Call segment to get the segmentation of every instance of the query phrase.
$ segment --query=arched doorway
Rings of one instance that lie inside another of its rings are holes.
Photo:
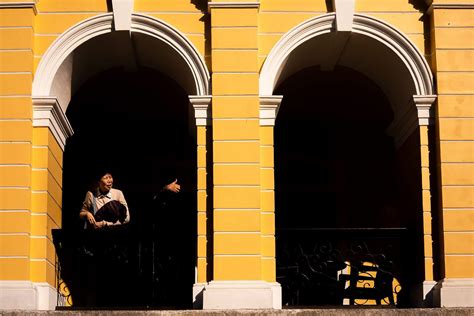
[[[277,43],[264,64],[260,79],[260,94],[266,102],[274,103],[277,116],[274,130],[275,170],[275,189],[277,281],[282,284],[284,305],[298,305],[385,304],[418,304],[422,301],[420,288],[431,278],[432,268],[431,246],[427,241],[432,239],[429,227],[430,205],[424,194],[429,193],[428,160],[423,157],[429,114],[429,107],[433,101],[431,74],[426,62],[416,48],[396,29],[376,19],[355,14],[351,32],[335,32],[333,25],[336,15],[328,14],[307,21],[292,30]],[[264,103],[261,108],[268,111],[271,107]],[[281,106],[278,98],[271,95],[283,96]]]
[[[209,75],[203,61],[191,43],[173,27],[151,17],[132,13],[131,32],[114,32],[112,26],[113,14],[106,14],[82,21],[59,37],[48,50],[38,67],[34,83],[33,100],[54,100],[55,104],[51,110],[54,122],[56,110],[63,124],[72,125],[77,134],[67,140],[64,154],[63,229],[55,235],[63,240],[54,240],[60,263],[59,280],[65,281],[73,298],[67,302],[77,306],[147,306],[190,307],[196,266],[197,222],[197,134],[206,132],[209,85]],[[95,167],[107,167],[114,173],[116,186],[123,191],[130,207],[132,220],[125,233],[108,232],[109,243],[87,235],[89,244],[77,247],[82,242],[80,226],[77,222],[77,211],[92,180]],[[153,198],[172,175],[182,184],[182,194],[173,201],[174,208],[168,213],[159,213]],[[87,261],[99,259],[82,276],[80,261],[76,255]],[[100,273],[111,273],[121,277],[108,276],[104,286],[97,288]],[[96,294],[110,292],[106,300],[99,301]],[[60,127],[54,130],[62,142],[65,136]],[[83,282],[78,286],[71,285],[72,278]],[[95,244],[106,244],[100,253],[93,253],[100,247]],[[93,284],[93,289],[87,288],[86,284]],[[68,241],[71,247],[66,251]]]

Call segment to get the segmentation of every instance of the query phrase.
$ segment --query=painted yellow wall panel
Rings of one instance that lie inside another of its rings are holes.
[[[205,56],[205,50],[206,52],[205,43],[205,38],[203,34],[186,34],[186,38],[191,41],[191,42],[201,56]]]
[[[290,1],[286,0],[260,0],[260,12],[269,11],[319,11],[325,13],[328,9],[326,5],[325,1],[318,1],[298,0],[294,0]]]
[[[206,190],[207,184],[207,174],[206,169],[200,168],[199,170],[198,168],[197,185],[199,190]]]
[[[265,281],[270,282],[274,282],[277,280],[275,279],[276,273],[276,263],[275,258],[262,258],[262,279]]]
[[[197,234],[200,235],[206,235],[207,231],[207,217],[205,213],[203,212],[198,212],[198,217],[197,230]]]
[[[275,196],[274,191],[261,191],[261,210],[264,211],[271,212],[275,210]]]
[[[215,119],[213,122],[213,140],[259,140],[259,119],[237,119],[231,120],[223,119]]]
[[[254,209],[260,208],[260,191],[259,187],[214,187],[214,207],[217,209],[232,209],[239,208],[244,209],[251,208],[249,209],[256,208]]]
[[[446,254],[474,254],[474,232],[444,232],[444,245]]]
[[[26,211],[17,211],[19,212],[11,211],[7,212],[4,211],[0,212],[0,233],[24,233],[30,231],[30,213]],[[2,192],[6,190],[0,190],[0,195]],[[3,201],[3,196],[2,199]]]
[[[203,19],[204,15],[201,12],[191,13],[186,14],[172,13],[167,14],[163,13],[153,13],[147,14],[151,16],[167,23],[178,30],[183,33],[200,33],[204,34],[205,29],[205,25]]]
[[[439,93],[449,93],[453,94],[458,93],[462,94],[465,93],[474,93],[474,73],[464,72],[455,72],[451,73],[447,72],[438,72],[437,77],[438,75],[438,89]],[[474,31],[473,34],[474,37]]]
[[[441,141],[441,162],[474,162],[474,143],[472,142],[450,141],[451,142]]]
[[[15,26],[29,26],[33,25],[34,13],[33,9],[27,8],[16,8],[12,9],[0,9],[0,26],[10,27]]]
[[[48,218],[46,214],[35,214],[33,213],[31,217],[31,232],[30,232],[32,236],[46,236],[47,234],[47,224]]]
[[[429,190],[423,190],[422,192],[423,212],[431,212],[431,194]]]
[[[42,261],[30,261],[30,275],[31,281],[36,282],[46,282],[52,286],[54,287],[55,285],[55,271],[54,266],[50,263],[44,260],[40,260]]]
[[[434,22],[436,27],[465,27],[474,26],[474,10],[468,10],[436,9],[433,14],[434,18]]]
[[[354,2],[356,4],[355,8],[356,12],[367,12],[380,11],[384,12],[391,11],[403,11],[408,12],[412,11],[417,12],[419,11],[413,7],[415,6],[408,1],[402,0],[378,1],[380,0],[358,0]]]
[[[31,183],[31,170],[30,166],[12,166],[6,165],[8,166],[0,166],[0,186],[6,186],[25,187],[29,187]]]
[[[259,231],[258,233],[214,233],[214,255],[243,255],[261,254],[261,239]]]
[[[0,98],[0,118],[9,118],[28,119],[32,119],[32,106],[31,99],[27,97],[21,97],[19,98]]]
[[[22,235],[0,235],[0,256],[29,256],[29,236],[26,234]]]
[[[32,86],[32,75],[27,73],[25,74],[11,73],[5,74],[0,74],[0,95],[8,95],[6,96],[15,95],[27,95],[31,94]]]
[[[409,39],[418,49],[421,53],[424,53],[425,49],[425,41],[424,34],[406,34],[406,35]]]
[[[474,50],[437,50],[436,53],[436,65],[438,71],[474,71]]]
[[[48,214],[54,222],[58,225],[60,225],[62,216],[62,212],[61,209],[60,204],[58,205],[57,201],[54,199],[49,195],[48,194],[47,203],[47,208]],[[79,211],[79,205],[77,212],[78,215],[80,210]],[[71,210],[72,213],[76,210]]]
[[[198,191],[197,196],[197,210],[200,212],[205,212],[207,208],[207,204],[206,206],[207,200],[207,195],[206,191]]]
[[[62,179],[63,175],[62,171],[62,167],[59,162],[58,162],[54,156],[51,151],[48,150],[48,167],[49,171],[54,178],[58,183],[58,184],[62,186]]]
[[[473,230],[474,224],[474,209],[472,210],[467,210],[445,211],[443,213],[443,224],[445,232],[452,231],[469,231]]]
[[[260,168],[258,164],[252,165],[232,165],[224,164],[226,165],[215,164],[214,167],[214,184],[217,185],[260,185]]]
[[[0,209],[5,210],[26,210],[30,209],[30,192],[29,188],[22,189],[24,188],[13,189],[1,188],[0,191]]]
[[[261,252],[262,256],[269,257],[275,257],[275,237],[273,236],[261,236]]]
[[[274,165],[274,150],[273,146],[263,146],[260,148],[261,154],[261,166],[264,167],[273,167]]]
[[[47,238],[43,237],[37,238],[33,237],[35,238],[31,238],[30,245],[30,257],[34,259],[47,259],[47,243],[50,242]],[[53,259],[52,263],[53,261],[54,263],[54,257]]]
[[[198,258],[197,263],[197,271],[198,273],[197,278],[197,282],[199,283],[203,283],[207,282],[207,260],[204,258]]]
[[[59,35],[36,35],[34,41],[34,55],[39,56],[40,56],[44,55],[47,50],[56,39]]]
[[[273,145],[274,131],[272,126],[261,126],[260,129],[260,143],[263,145]]]
[[[23,51],[0,51],[0,72],[33,72],[33,55],[31,50],[27,50]]]
[[[404,33],[417,33],[424,34],[424,28],[423,21],[421,21],[422,13],[416,11],[412,13],[386,12],[373,12],[369,14],[369,15],[385,22],[391,25],[400,31]]]
[[[56,229],[61,228],[61,221],[57,222],[56,222],[49,216],[48,215],[47,230],[47,235],[46,235],[48,239],[52,240],[52,229]]]
[[[33,28],[6,28],[4,29],[0,29],[0,49],[31,49],[33,46]]]
[[[32,192],[31,203],[32,203],[31,207],[31,211],[34,213],[47,213],[47,209],[48,203],[47,198],[48,200],[48,193],[46,192]]]
[[[260,160],[260,150],[258,142],[215,142],[213,154],[215,163],[224,162],[241,162],[258,163]]]
[[[261,216],[261,230],[262,234],[275,234],[275,215],[272,211],[271,213],[262,213]]]
[[[48,134],[49,132],[47,127],[36,127],[34,128],[33,129],[33,144],[36,146],[47,146],[48,144]]]
[[[213,101],[212,109],[214,118],[225,118],[246,117],[259,118],[259,100],[258,96],[214,96]]]
[[[441,165],[442,183],[444,185],[474,185],[474,164],[459,164],[450,163]]]
[[[280,39],[283,35],[283,33],[279,34],[265,34],[259,35],[258,40],[259,45],[258,47],[259,51],[259,55],[262,57],[267,55],[269,54],[271,50]]]
[[[29,280],[29,258],[0,258],[0,280],[15,280],[13,281],[22,280]]]
[[[230,74],[220,73],[215,73],[212,75],[213,79],[213,93],[216,95],[233,95],[237,94],[252,95],[258,95],[258,73],[234,73]]]
[[[260,211],[256,210],[227,210],[223,211],[215,210],[214,213],[214,231],[220,232],[225,231],[229,232],[236,231],[260,231]]]
[[[445,48],[447,49],[474,48],[474,28],[436,28],[435,32],[436,48],[439,49]]]
[[[264,190],[269,190],[274,189],[274,170],[271,168],[264,168],[266,169],[261,169],[261,189]]]
[[[424,234],[431,234],[432,232],[432,220],[431,213],[426,211],[424,211],[423,214],[423,230]]]
[[[31,143],[0,143],[0,164],[31,164]]]
[[[44,191],[48,190],[48,172],[45,168],[41,170],[33,170],[32,173],[32,190]]]
[[[425,261],[425,279],[428,280],[433,280],[433,259],[431,258],[425,258],[424,263]]]
[[[56,139],[49,129],[47,129],[48,131],[48,143],[49,149],[54,156],[56,160],[62,164],[63,158],[63,151],[59,145]]]
[[[440,117],[474,117],[474,106],[472,106],[474,103],[474,95],[439,95],[437,104],[438,106],[438,112]]]
[[[52,173],[48,173],[48,191],[58,204],[58,205],[62,205],[62,189],[61,184],[56,181],[51,174]]]
[[[419,127],[420,141],[420,145],[427,145],[429,144],[428,137],[428,126],[421,126]]]
[[[260,256],[216,256],[214,259],[214,280],[259,280],[261,276],[261,261]]]
[[[9,120],[5,121],[0,121],[0,141],[32,141],[32,124],[31,120],[26,120],[28,121],[23,120],[19,121],[15,120]]]
[[[200,9],[207,9],[206,6],[203,8],[198,8],[196,4],[193,3],[193,1],[185,0],[167,0],[161,1],[139,0],[134,0],[134,10],[137,11],[177,11],[196,12],[200,12]]]
[[[58,34],[62,33],[69,28],[74,25],[80,22],[96,15],[97,14],[71,14],[65,13],[63,14],[59,13],[54,14],[39,14],[36,18],[35,33],[40,34]]]
[[[212,28],[211,34],[213,49],[223,48],[221,49],[235,48],[246,49],[257,48],[257,28],[251,27],[247,28]]]
[[[206,166],[206,159],[207,151],[205,147],[203,146],[198,146],[197,151],[197,166],[201,168],[205,168]]]
[[[294,13],[290,14],[273,12],[271,13],[266,13],[264,12],[259,15],[259,33],[268,33],[283,32],[287,32],[294,27],[303,22],[309,19],[319,15],[318,13]]]
[[[474,208],[474,186],[463,186],[457,187],[459,186],[449,187],[443,186],[442,190],[443,198],[443,206],[446,208]]]
[[[200,257],[205,257],[206,255],[206,249],[207,241],[205,236],[198,236],[197,245],[197,256]]]
[[[447,255],[445,258],[445,278],[471,278],[474,274],[474,256],[460,256]]]
[[[197,145],[206,145],[206,136],[207,128],[204,126],[197,126]]]
[[[108,11],[107,4],[107,0],[66,0],[68,1],[60,0],[42,0],[37,3],[37,8],[39,12],[69,12],[80,11],[93,11],[106,12]]]
[[[257,26],[257,8],[234,8],[230,9],[224,8],[213,8],[211,15],[212,22],[212,26],[216,27],[217,26]]]
[[[428,257],[432,257],[433,255],[433,243],[431,235],[424,235],[424,255]]]
[[[258,54],[257,50],[214,50],[212,53],[212,60],[213,72],[258,72]]]

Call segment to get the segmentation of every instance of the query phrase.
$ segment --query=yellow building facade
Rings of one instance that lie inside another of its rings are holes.
[[[293,204],[313,196],[315,210],[334,207],[344,195],[356,201],[358,196],[369,194],[356,208],[359,214],[349,214],[350,204],[333,208],[346,214],[323,227],[413,227],[414,261],[418,275],[409,288],[411,306],[474,306],[474,1],[442,0],[332,0],[195,1],[191,0],[41,0],[37,1],[0,1],[0,308],[54,309],[57,304],[57,265],[51,230],[63,227],[64,210],[63,163],[75,130],[69,108],[85,84],[109,70],[118,68],[133,72],[140,66],[157,71],[180,87],[187,99],[189,133],[194,137],[195,164],[190,165],[196,179],[194,193],[195,240],[195,280],[189,301],[203,309],[282,308],[282,288],[278,276],[278,227],[297,227],[285,224],[302,218],[285,203]],[[369,135],[354,130],[352,138],[349,126],[377,126],[379,120],[384,122],[380,133],[393,144],[387,152],[397,171],[380,182],[369,182],[361,172],[354,180],[328,180],[323,189],[311,186],[319,176],[307,168],[317,165],[333,171],[371,167],[383,169],[384,164],[363,154],[376,155],[380,151]],[[330,148],[338,153],[311,163],[312,148]],[[363,204],[379,200],[377,213],[363,213]],[[364,157],[350,164],[343,147]],[[306,140],[284,136],[320,130]],[[397,191],[402,198],[378,198],[379,192]],[[326,132],[327,147],[310,142]],[[317,199],[333,194],[338,200],[323,202]],[[368,218],[368,224],[358,224],[358,218]],[[293,187],[300,196],[292,201]],[[303,221],[318,221],[316,214]],[[348,181],[348,192],[339,189]],[[288,214],[279,219],[281,208]],[[171,223],[179,231],[180,223]],[[384,103],[384,111],[376,107]]]

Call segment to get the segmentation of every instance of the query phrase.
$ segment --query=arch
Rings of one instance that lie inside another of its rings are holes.
[[[359,14],[354,14],[353,26],[352,32],[366,36],[376,40],[387,47],[396,54],[406,67],[413,81],[416,95],[433,95],[433,77],[427,61],[413,43],[403,34],[395,28],[387,23],[372,17]],[[283,36],[272,49],[263,66],[260,77],[260,96],[267,96],[272,95],[279,79],[291,54],[297,47],[315,37],[328,33],[335,32],[334,26],[335,20],[335,13],[329,13],[306,21],[295,27]]]
[[[35,74],[33,85],[33,97],[50,96],[51,92],[57,73],[61,66],[74,51],[79,46],[95,37],[113,32],[113,13],[107,13],[90,18],[80,22],[70,28],[54,41],[54,42],[48,49],[42,59]],[[191,95],[195,95],[202,96],[210,94],[210,78],[209,73],[205,64],[194,45],[182,34],[176,29],[170,25],[155,18],[141,14],[133,13],[131,19],[131,32],[143,34],[157,39],[171,47],[185,62],[193,76],[194,84],[192,91],[187,91]],[[65,73],[61,74],[61,78],[71,79],[72,68],[66,67]],[[70,91],[65,101],[59,103],[67,103],[70,99]],[[62,104],[63,110],[68,104]]]

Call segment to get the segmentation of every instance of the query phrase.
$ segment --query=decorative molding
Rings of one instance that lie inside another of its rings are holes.
[[[354,18],[352,28],[352,32],[373,38],[389,48],[398,55],[412,77],[415,88],[416,95],[429,95],[433,94],[433,77],[429,66],[423,55],[407,36],[397,29],[382,21],[373,17],[358,14],[354,14]],[[262,68],[259,84],[260,88],[260,95],[272,95],[276,84],[288,60],[289,55],[299,46],[309,40],[317,36],[329,33],[334,31],[333,24],[336,17],[335,13],[329,13],[324,15],[309,19],[295,27],[284,35],[271,50]]]
[[[279,283],[271,283],[263,281],[212,281],[205,286],[203,293],[203,309],[213,310],[236,309],[281,309],[281,287]]]
[[[134,0],[112,0],[112,5],[114,20],[114,27],[116,31],[130,31],[131,27],[132,14],[134,5]]]
[[[105,13],[107,14],[98,15],[82,21],[71,27],[57,38],[50,46],[42,58],[38,66],[34,77],[33,88],[33,96],[50,96],[55,77],[60,67],[63,63],[72,53],[75,49],[92,38],[105,34],[113,32],[113,13]],[[186,36],[170,25],[153,17],[136,13],[132,13],[130,31],[147,35],[157,39],[165,43],[174,49],[186,62],[194,79],[195,91],[189,93],[194,93],[197,95],[205,96],[210,94],[210,76],[205,63],[198,51]],[[69,100],[61,100],[60,98],[59,102],[65,103]]]
[[[55,310],[57,303],[57,290],[47,283],[36,283],[28,281],[0,281],[0,310]]]
[[[34,11],[35,16],[38,12],[36,6],[36,1],[21,1],[19,2],[0,2],[0,10],[3,9],[11,9],[28,8],[32,8]]]
[[[440,303],[441,307],[474,307],[474,278],[446,278],[439,282],[440,298]]]
[[[255,2],[209,2],[208,5],[208,11],[209,11],[214,8],[257,8],[257,10],[260,6],[260,4],[261,3],[253,1]]]
[[[355,9],[355,0],[333,0],[333,6],[335,10],[336,14],[336,28],[338,32],[351,32],[352,30],[353,21]]]
[[[431,112],[432,105],[435,101],[437,97],[436,95],[424,95],[426,96],[414,95],[413,98],[415,105],[417,109],[418,118],[418,122],[420,126],[427,126],[432,124],[433,122],[433,117]]]
[[[472,3],[460,3],[452,4],[454,3],[449,4],[433,3],[431,2],[433,1],[428,1],[431,3],[427,3],[429,6],[426,12],[427,14],[431,14],[435,9],[453,9],[470,10],[474,9],[474,4]]]
[[[281,95],[270,95],[268,96],[260,96],[260,126],[274,126],[275,122],[283,96]]]
[[[194,111],[196,122],[196,126],[207,126],[211,125],[210,112],[211,108],[210,106],[212,98],[212,96],[189,96],[190,103],[191,103],[194,109]]]
[[[48,127],[63,150],[65,146],[67,138],[73,135],[73,130],[69,122],[58,101],[55,97],[33,97],[33,127]]]

